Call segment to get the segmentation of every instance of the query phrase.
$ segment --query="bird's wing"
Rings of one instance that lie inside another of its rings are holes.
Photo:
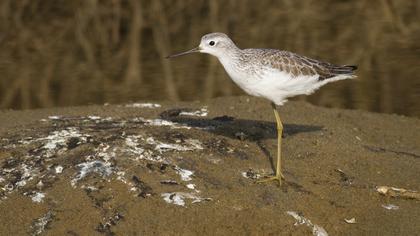
[[[267,50],[261,53],[262,57],[262,63],[267,66],[274,68],[292,75],[293,77],[306,76],[319,76],[319,80],[323,80],[334,77],[340,75],[352,75],[357,68],[357,66],[351,66],[343,65],[345,66],[336,65],[316,60],[310,58],[286,51],[271,50]]]

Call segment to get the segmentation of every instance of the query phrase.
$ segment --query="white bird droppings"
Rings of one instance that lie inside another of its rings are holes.
[[[31,197],[33,198],[31,198],[33,202],[40,203],[42,202],[45,196],[45,194],[41,192],[37,192]]]
[[[193,190],[195,189],[195,184],[187,184],[186,187]]]
[[[41,141],[45,140],[47,141],[43,146],[43,147],[46,151],[45,155],[48,157],[52,156],[54,154],[53,152],[57,149],[62,149],[60,148],[66,149],[66,144],[70,138],[78,138],[78,144],[87,142],[86,141],[88,136],[84,135],[81,134],[77,128],[73,127],[70,127],[59,131],[55,131],[51,133],[47,137],[36,140],[37,141]]]
[[[181,151],[185,151],[200,150],[204,149],[200,141],[195,139],[189,139],[185,140],[185,145],[177,144],[165,143],[158,141],[157,141],[152,137],[150,137],[146,139],[147,144],[155,145],[155,150],[159,151],[160,153],[171,150]]]
[[[48,116],[48,119],[53,120],[57,120],[61,119],[61,116]]]
[[[208,113],[207,107],[204,107],[199,110],[195,111],[184,111],[180,112],[180,114],[178,115],[191,116],[205,117],[209,114]]]
[[[33,231],[32,234],[33,235],[40,235],[45,229],[48,224],[52,221],[53,217],[53,213],[50,212],[50,211],[45,214],[45,215],[40,218],[36,219],[33,223],[31,227]]]
[[[296,219],[296,221],[295,225],[300,225],[304,224],[312,228],[312,232],[314,236],[328,236],[328,234],[325,230],[325,229],[320,226],[317,225],[312,223],[310,220],[302,216],[296,212],[292,211],[287,211],[286,213]]]
[[[197,196],[196,195],[192,193],[178,192],[174,192],[172,193],[162,193],[161,196],[163,197],[164,201],[168,203],[177,205],[181,206],[185,206],[185,199],[190,199],[191,201],[191,203],[197,203],[205,201],[210,201],[213,199],[209,198],[204,198]]]
[[[58,174],[62,173],[63,169],[64,168],[60,165],[59,165],[55,167],[55,172]]]
[[[349,224],[355,224],[356,223],[356,219],[354,218],[350,218],[352,219],[344,219],[345,222]]]
[[[146,125],[151,126],[169,126],[170,128],[177,129],[181,128],[186,129],[191,129],[191,127],[170,121],[161,119],[145,119],[141,117],[137,117],[139,118],[135,118],[132,120],[136,122],[140,121],[145,123]]]
[[[182,194],[176,193],[162,193],[161,195],[166,202],[169,203],[181,206],[185,206],[184,196]]]
[[[192,180],[191,176],[192,176],[194,172],[190,170],[184,169],[177,167],[175,167],[175,169],[180,176],[183,181],[190,181]]]
[[[96,173],[103,177],[105,177],[111,175],[113,171],[110,163],[102,162],[104,161],[95,160],[90,162],[86,162],[76,165],[81,168],[75,178],[71,180],[71,185],[74,186],[77,182],[85,177],[89,174],[92,173]]]
[[[158,108],[162,106],[160,104],[148,103],[131,103],[133,104],[129,104],[125,105],[125,107],[130,108]]]
[[[382,207],[388,210],[398,210],[399,208],[399,206],[392,204],[388,204],[386,205],[382,205]]]

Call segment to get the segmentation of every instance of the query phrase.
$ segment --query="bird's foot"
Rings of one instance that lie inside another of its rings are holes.
[[[264,176],[263,179],[258,180],[255,182],[260,183],[265,183],[273,181],[277,181],[281,187],[282,183],[282,179],[285,179],[282,173],[281,172],[273,176]]]

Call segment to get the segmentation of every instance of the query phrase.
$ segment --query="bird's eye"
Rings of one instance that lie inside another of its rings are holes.
[[[214,46],[215,44],[215,42],[214,41],[210,41],[209,44],[210,46]]]

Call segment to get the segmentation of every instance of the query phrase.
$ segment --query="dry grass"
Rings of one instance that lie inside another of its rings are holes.
[[[180,100],[205,99],[222,95],[232,95],[242,93],[226,77],[222,68],[214,58],[196,55],[173,61],[163,60],[167,54],[195,46],[203,34],[214,31],[225,31],[242,47],[269,47],[286,49],[317,58],[343,64],[354,63],[359,65],[360,82],[342,82],[331,85],[312,96],[303,99],[326,106],[355,108],[420,116],[420,49],[420,3],[416,1],[367,0],[351,1],[319,1],[267,0],[263,1],[243,0],[215,1],[192,0],[180,1],[159,0],[147,1],[125,0],[81,0],[77,1],[29,0],[1,0],[0,5],[0,108],[28,108],[73,105],[92,103],[117,102],[140,99],[161,99]]]

